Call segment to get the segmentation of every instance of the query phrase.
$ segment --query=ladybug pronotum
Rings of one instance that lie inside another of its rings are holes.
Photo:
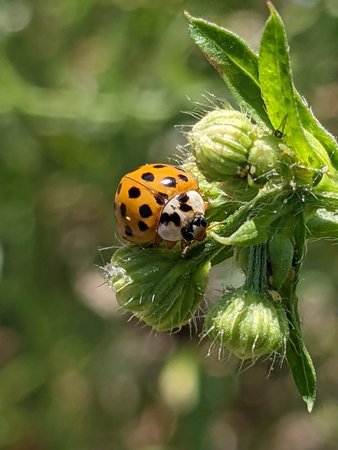
[[[123,238],[130,242],[138,244],[158,243],[163,239],[169,248],[173,247],[179,240],[183,247],[188,245],[194,241],[199,241],[205,239],[207,222],[204,216],[206,205],[198,190],[198,182],[191,173],[178,167],[166,164],[146,164],[131,172],[124,175],[119,184],[116,192],[114,205],[119,231]]]

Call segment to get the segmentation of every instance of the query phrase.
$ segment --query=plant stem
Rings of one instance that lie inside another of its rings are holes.
[[[249,252],[248,269],[247,276],[244,288],[247,291],[264,294],[266,290],[266,272],[267,266],[266,247],[266,243],[249,247]]]

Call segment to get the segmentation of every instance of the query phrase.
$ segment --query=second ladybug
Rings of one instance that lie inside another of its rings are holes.
[[[179,240],[183,247],[188,245],[194,241],[199,241],[205,239],[207,222],[204,216],[206,205],[198,190],[198,182],[191,173],[178,167],[166,164],[146,164],[133,171],[124,175],[119,184],[116,192],[114,205],[119,231],[123,238],[130,242],[137,244],[158,243],[163,239],[171,249]]]

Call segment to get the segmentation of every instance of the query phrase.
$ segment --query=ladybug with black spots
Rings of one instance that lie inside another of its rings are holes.
[[[128,241],[137,244],[159,243],[164,240],[168,248],[172,248],[177,242],[181,242],[182,247],[186,247],[195,241],[203,240],[206,235],[207,222],[204,216],[206,205],[198,190],[198,182],[191,173],[181,168],[166,164],[146,164],[131,172],[124,175],[119,184],[116,192],[114,205],[119,231],[122,237]]]

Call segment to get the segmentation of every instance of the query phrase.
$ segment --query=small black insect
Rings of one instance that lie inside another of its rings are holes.
[[[281,139],[285,136],[284,131],[287,119],[287,114],[286,114],[283,119],[281,123],[278,128],[273,131],[273,134],[276,138]]]

